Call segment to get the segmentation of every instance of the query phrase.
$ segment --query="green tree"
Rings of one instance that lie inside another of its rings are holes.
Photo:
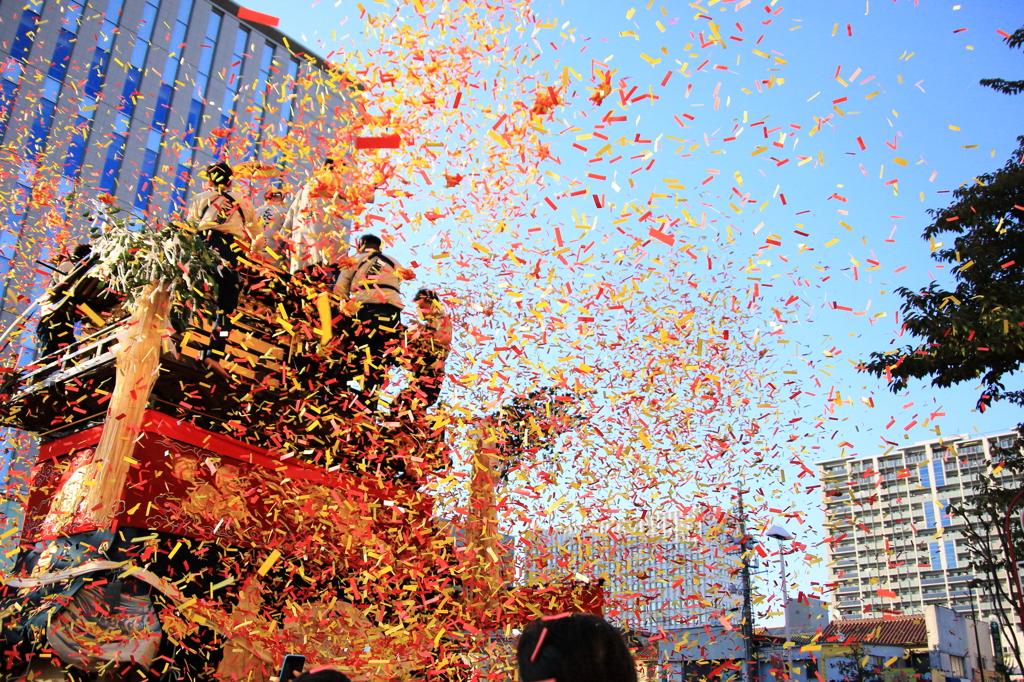
[[[993,461],[989,461],[973,486],[972,495],[958,503],[950,505],[949,513],[964,523],[961,529],[962,541],[968,550],[969,566],[980,580],[980,591],[992,607],[991,612],[996,616],[1001,630],[1003,644],[1019,670],[1024,670],[1022,646],[1016,625],[1021,617],[1020,609],[1021,595],[1017,582],[1010,577],[1007,570],[1011,546],[1018,562],[1024,559],[1024,534],[1019,524],[1013,521],[1007,534],[1004,521],[1007,509],[1024,479],[1024,455],[1021,448],[1023,444],[1019,436],[1011,447],[993,450]],[[995,467],[1001,467],[1000,473],[993,473]],[[994,661],[997,667],[1004,662]]]
[[[872,660],[872,656],[868,655],[860,642],[855,641],[849,644],[849,653],[839,660],[835,664],[843,682],[883,682],[883,676],[882,669]]]
[[[980,379],[985,391],[979,402],[982,409],[999,398],[1024,406],[1024,389],[1006,390],[1003,379],[1019,370],[1024,358],[1024,175],[1024,136],[1020,136],[1018,148],[1003,168],[980,176],[953,191],[954,202],[947,208],[928,210],[933,222],[924,229],[924,237],[930,241],[933,258],[948,267],[953,279],[952,285],[934,281],[918,291],[902,287],[896,291],[902,298],[903,328],[917,343],[893,350],[873,352],[860,369],[886,379],[892,392],[904,391],[910,380],[930,378],[933,385],[943,387]],[[981,84],[1011,95],[1024,91],[1024,81],[982,80]],[[1024,46],[1024,27],[1004,40],[1012,48]]]
[[[1001,169],[980,176],[956,189],[949,207],[928,211],[932,221],[924,230],[924,238],[930,241],[932,257],[950,271],[952,283],[932,282],[923,289],[898,288],[897,293],[902,297],[903,333],[909,334],[915,343],[894,350],[873,352],[859,368],[886,380],[893,393],[905,390],[912,379],[929,379],[937,387],[980,381],[983,391],[978,403],[982,410],[997,399],[1024,406],[1024,387],[1007,388],[1004,382],[1021,368],[1024,357],[1024,136],[1020,136],[1018,149]],[[971,553],[971,566],[983,580],[983,589],[1000,621],[1012,657],[1021,671],[1023,643],[1017,640],[1014,622],[1023,620],[1018,586],[1006,574],[1011,545],[1019,562],[1024,558],[1024,540],[1015,524],[1008,536],[1003,523],[1009,502],[1020,487],[1024,469],[1020,440],[997,455],[1005,470],[997,475],[992,461],[975,486],[972,497],[954,506],[952,513],[964,521],[963,535]],[[1024,82],[985,78],[980,84],[1006,94],[1024,93]],[[1007,45],[1015,50],[1024,46],[1024,27],[1006,38]]]
[[[1006,94],[1019,94],[1024,91],[1024,80],[1008,81],[998,78],[994,79],[981,79],[980,84]],[[1024,45],[1024,28],[1020,28],[1004,40],[1010,48],[1018,48]]]

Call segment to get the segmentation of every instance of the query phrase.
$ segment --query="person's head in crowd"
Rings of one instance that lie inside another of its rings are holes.
[[[634,661],[621,634],[603,618],[590,614],[574,613],[560,616],[550,616],[534,621],[523,630],[517,645],[517,659],[520,682],[545,682],[549,680],[556,682],[638,682]]]
[[[421,313],[425,314],[442,309],[442,305],[436,292],[430,289],[422,288],[416,294],[413,299],[417,306],[417,308]]]
[[[233,171],[230,165],[223,161],[219,161],[206,167],[204,174],[207,184],[211,189],[215,189],[229,187],[232,181]]]
[[[304,672],[294,679],[294,682],[351,682],[350,678],[342,672],[328,666],[326,667],[315,668],[309,672]]]
[[[284,197],[284,192],[276,188],[270,188],[264,194],[264,201],[268,204],[278,204],[283,203]]]
[[[372,234],[367,234],[360,236],[358,243],[358,252],[372,252],[381,250],[382,244],[380,237]]]
[[[72,251],[71,260],[77,262],[88,258],[91,254],[91,245],[87,243],[81,243],[76,245]]]

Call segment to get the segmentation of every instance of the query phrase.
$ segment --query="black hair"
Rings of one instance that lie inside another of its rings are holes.
[[[425,300],[432,302],[439,302],[439,298],[436,292],[430,289],[423,288],[418,290],[413,299],[414,301]]]
[[[549,680],[557,682],[638,682],[634,661],[621,634],[602,617],[590,614],[575,613],[564,617],[536,620],[525,628],[517,643],[517,659],[520,682],[539,682]]]
[[[373,250],[380,250],[382,245],[381,237],[371,234],[365,234],[360,237],[358,242],[360,250],[367,247]]]
[[[72,260],[77,261],[83,260],[91,255],[91,246],[87,243],[80,243],[75,246],[72,252]]]
[[[211,183],[217,186],[225,186],[231,183],[233,171],[230,165],[223,161],[219,161],[208,166],[205,170],[205,176]]]
[[[324,669],[309,672],[305,672],[295,678],[294,682],[351,682],[350,678],[343,673],[333,668],[328,668]]]

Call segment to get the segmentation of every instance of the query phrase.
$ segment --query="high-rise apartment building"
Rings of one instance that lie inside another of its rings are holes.
[[[978,589],[968,590],[968,582],[975,576],[968,566],[969,551],[963,540],[964,520],[949,513],[950,506],[970,497],[981,473],[991,473],[999,460],[997,450],[1016,446],[1013,432],[982,436],[952,436],[893,449],[878,455],[827,460],[818,463],[823,492],[826,530],[831,539],[828,546],[828,565],[834,612],[841,618],[850,619],[883,615],[887,613],[921,614],[927,605],[945,606],[969,615],[972,597],[980,620],[993,620],[995,608]],[[1005,487],[1017,487],[1022,483],[1003,474]]]
[[[529,579],[542,581],[577,575],[592,579],[603,579],[608,615],[617,623],[646,630],[689,628],[709,624],[721,625],[720,617],[740,623],[739,548],[729,527],[729,516],[719,508],[709,508],[702,513],[683,514],[679,512],[651,515],[641,520],[544,529],[520,536],[519,565]]]

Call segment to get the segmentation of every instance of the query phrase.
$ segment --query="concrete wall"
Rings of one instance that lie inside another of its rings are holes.
[[[786,612],[792,633],[814,632],[820,627],[823,631],[829,622],[828,604],[819,599],[808,597],[802,593],[796,598],[791,598],[786,608]]]
[[[927,606],[925,612],[933,669],[942,670],[946,678],[956,677],[951,656],[962,657],[964,661],[963,677],[969,679],[978,679],[979,653],[981,657],[981,670],[994,670],[993,648],[988,624],[984,622],[977,623],[977,640],[974,632],[975,623],[969,617],[942,606]]]
[[[949,655],[964,657],[969,655],[967,619],[951,609],[939,606],[930,605],[925,607],[924,615],[928,634],[928,647],[931,651]]]

